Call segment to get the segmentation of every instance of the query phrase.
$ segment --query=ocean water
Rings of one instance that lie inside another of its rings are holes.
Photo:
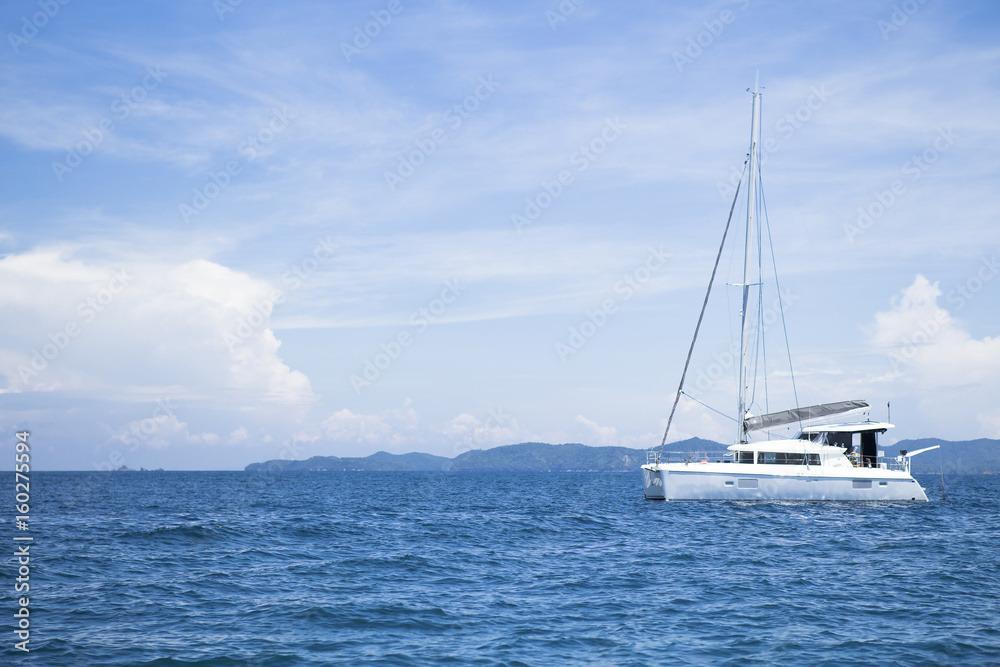
[[[1000,476],[945,476],[946,503],[937,476],[920,476],[931,503],[662,502],[642,500],[638,474],[362,473],[39,473],[32,474],[31,653],[13,650],[14,562],[8,555],[3,600],[10,630],[0,663],[12,665],[392,665],[437,664],[504,665],[795,664],[960,665],[1000,663]],[[14,532],[11,516],[3,518],[9,535]]]

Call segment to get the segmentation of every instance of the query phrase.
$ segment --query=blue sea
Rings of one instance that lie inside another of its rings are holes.
[[[30,654],[13,649],[15,563],[8,554],[3,599],[9,629],[2,665],[422,665],[554,665],[747,664],[994,665],[1000,663],[1000,476],[945,476],[947,501],[942,501],[939,476],[919,476],[931,503],[664,502],[643,500],[637,474],[555,473],[255,473],[235,472],[32,473],[31,620]],[[14,511],[3,520],[11,536]]]

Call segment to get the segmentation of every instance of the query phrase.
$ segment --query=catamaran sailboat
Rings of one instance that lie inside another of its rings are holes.
[[[868,402],[854,400],[823,404],[758,415],[749,413],[753,400],[748,389],[752,380],[751,363],[757,359],[759,321],[755,321],[761,298],[762,273],[760,259],[762,240],[759,223],[762,199],[760,179],[760,117],[762,92],[753,90],[750,152],[744,168],[748,168],[746,231],[742,287],[740,363],[737,417],[737,441],[720,457],[692,457],[672,461],[663,451],[680,396],[684,393],[684,382],[740,192],[737,188],[701,312],[659,451],[651,450],[646,464],[642,466],[645,498],[675,500],[901,500],[928,501],[925,492],[910,474],[911,457],[934,447],[887,457],[879,448],[877,438],[894,425],[886,422],[871,421]],[[770,439],[769,430],[799,424],[799,435],[790,439]],[[751,441],[751,432],[769,433],[767,440]]]

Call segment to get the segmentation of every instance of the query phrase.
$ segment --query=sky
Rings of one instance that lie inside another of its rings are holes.
[[[889,439],[1000,437],[1000,212],[1000,7],[987,0],[874,2],[601,2],[597,0],[488,3],[442,1],[286,2],[211,0],[152,3],[15,0],[1,9],[0,212],[0,455],[12,455],[16,431],[29,430],[35,469],[239,469],[256,460],[419,451],[451,457],[472,449],[531,441],[658,447],[748,146],[752,87],[762,89],[762,178],[785,319],[767,297],[769,402],[752,405],[754,412],[849,399],[869,400],[872,418],[893,420]],[[736,383],[732,351],[742,250],[726,248],[670,438],[733,439]]]

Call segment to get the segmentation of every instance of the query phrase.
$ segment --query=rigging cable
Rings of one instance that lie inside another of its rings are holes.
[[[682,390],[680,393],[690,399],[710,410],[736,423],[737,419],[699,400],[693,396]]]
[[[769,402],[768,381],[766,355],[766,343],[764,309],[764,284],[762,264],[763,249],[760,219],[762,212],[766,218],[766,213],[763,209],[763,189],[762,176],[760,172],[760,165],[758,162],[758,173],[757,177],[759,205],[758,211],[757,238],[758,292],[757,335],[760,345],[760,355],[763,371],[764,413],[770,413]],[[771,440],[771,431],[766,429],[767,439]]]
[[[766,337],[763,331],[764,322],[763,313],[763,298],[761,298],[759,304],[758,327],[760,327],[759,338],[760,336],[761,353],[763,368],[764,409],[765,414],[770,412],[768,386],[766,358]],[[768,440],[772,439],[770,430],[766,430]]]
[[[797,411],[800,407],[797,395],[789,343],[781,293],[773,246],[773,242],[770,229],[766,206],[766,200],[764,196],[762,184],[761,186],[761,198],[764,214],[764,219],[768,238],[772,261],[772,266],[775,278],[775,286],[781,319],[788,361],[794,402]],[[801,418],[798,423],[801,429]]]
[[[939,456],[940,474],[942,490],[942,502],[947,500],[946,496],[944,479],[943,474],[943,459],[944,461],[943,450],[939,452]]]
[[[713,285],[721,256],[723,250],[744,175],[747,168],[748,158],[743,167],[729,214],[721,243],[716,257],[708,287],[682,373],[678,389],[670,412],[658,455],[662,454],[681,393],[683,389],[685,379],[693,352],[695,343],[701,326]]]

